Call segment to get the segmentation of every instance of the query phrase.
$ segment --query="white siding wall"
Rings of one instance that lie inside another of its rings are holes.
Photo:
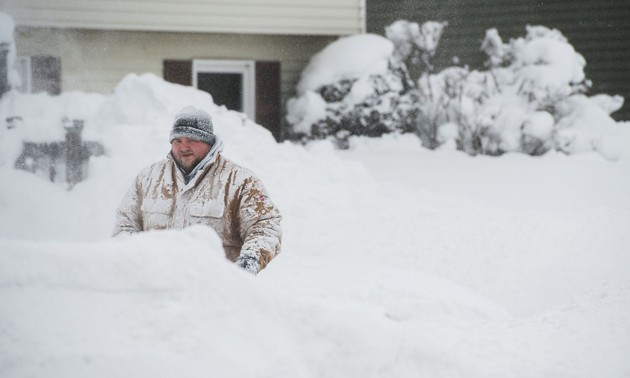
[[[365,0],[188,0],[184,1],[164,0],[0,0],[0,11],[11,15],[19,26],[103,29],[116,30],[176,31],[224,33],[311,35],[347,35],[365,32]]]
[[[18,27],[15,37],[18,55],[48,55],[61,58],[62,76],[62,91],[75,90],[104,93],[111,93],[120,80],[129,73],[141,74],[147,72],[162,76],[163,60],[168,59],[224,59],[247,60],[269,60],[281,62],[281,91],[283,103],[291,94],[304,67],[312,56],[336,38],[327,36],[268,36],[257,35],[116,31],[81,30],[70,29]]]

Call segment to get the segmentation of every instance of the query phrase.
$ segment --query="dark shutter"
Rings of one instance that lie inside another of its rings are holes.
[[[61,63],[60,58],[48,56],[31,56],[31,93],[46,92],[52,95],[59,95],[61,92]]]
[[[260,124],[271,131],[276,140],[280,141],[281,137],[281,112],[280,89],[280,62],[276,61],[257,61],[255,71],[256,78],[255,79],[256,92],[255,96],[256,100],[256,122]]]
[[[188,86],[192,86],[192,60],[164,60],[163,65],[163,74],[164,80],[174,83]]]
[[[8,79],[8,61],[9,43],[0,43],[0,97],[10,90],[10,87]]]

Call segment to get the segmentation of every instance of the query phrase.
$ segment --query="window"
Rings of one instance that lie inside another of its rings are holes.
[[[57,95],[61,93],[61,63],[60,58],[49,56],[18,56],[16,60],[16,66],[20,79],[20,88],[17,88],[23,93],[31,93],[46,92],[52,95]]]
[[[246,114],[252,119],[256,119],[255,96],[255,62],[243,60],[194,60],[192,70],[192,85],[197,88],[211,94],[214,102],[218,105],[224,105],[228,109],[242,112]]]
[[[194,86],[212,94],[215,103],[224,104],[227,108],[244,111],[250,118],[270,130],[278,142],[282,139],[281,106],[281,69],[279,61],[233,61],[211,60],[163,60],[163,76],[166,81],[187,86]],[[222,90],[213,87],[209,83],[216,79],[224,83],[218,85]],[[196,71],[193,75],[193,62],[196,62]],[[193,85],[193,77],[196,77],[196,81]],[[228,98],[222,101],[222,95]]]

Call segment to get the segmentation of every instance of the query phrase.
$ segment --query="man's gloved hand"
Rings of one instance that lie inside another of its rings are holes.
[[[253,274],[257,274],[259,270],[258,267],[258,262],[254,257],[248,256],[239,256],[235,262],[236,265],[249,272]]]

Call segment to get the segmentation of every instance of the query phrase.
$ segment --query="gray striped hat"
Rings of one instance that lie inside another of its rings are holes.
[[[174,125],[170,134],[169,142],[171,142],[177,138],[186,138],[204,142],[213,145],[216,139],[212,119],[208,113],[198,108],[192,106],[188,106],[181,110],[175,117]]]

